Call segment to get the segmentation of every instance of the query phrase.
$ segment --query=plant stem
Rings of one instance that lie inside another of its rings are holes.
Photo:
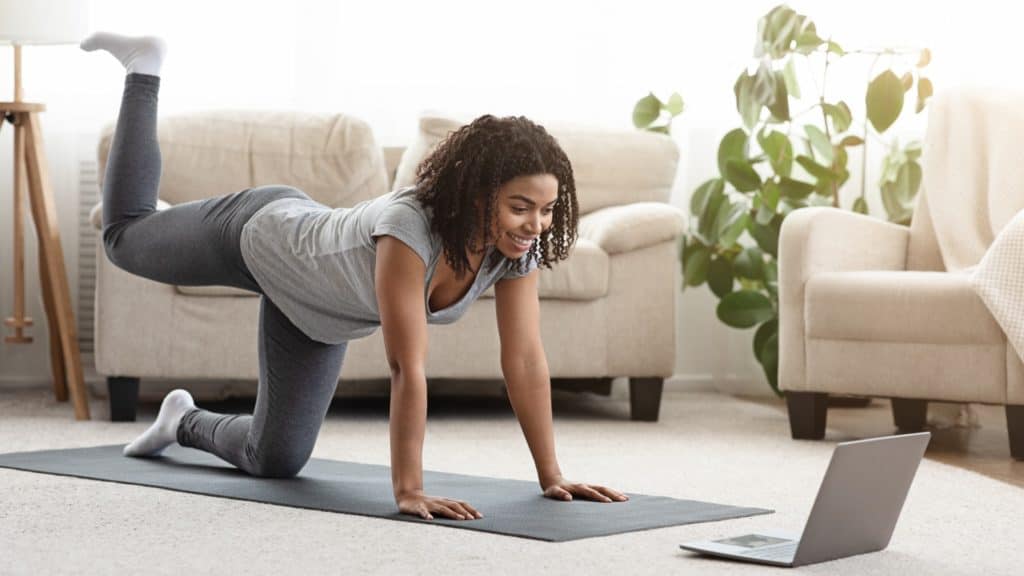
[[[819,104],[821,111],[826,138],[831,146],[831,133],[828,121],[828,116],[825,110],[825,93],[827,89],[827,78],[830,61],[830,52],[826,50],[825,57],[821,90],[819,94]],[[833,181],[832,186],[833,206],[839,208],[838,197],[838,183]],[[834,173],[835,165],[835,157],[833,159],[831,167]]]
[[[860,197],[866,205],[866,185],[867,167],[868,145],[868,128],[869,122],[865,109],[865,117],[864,122],[861,167],[861,190]],[[878,61],[882,54],[876,53],[869,70],[867,82],[870,86],[873,71]]]

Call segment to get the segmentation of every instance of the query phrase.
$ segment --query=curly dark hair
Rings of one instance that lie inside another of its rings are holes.
[[[417,200],[432,210],[431,228],[442,239],[446,260],[459,278],[471,267],[466,253],[468,243],[482,231],[489,235],[498,190],[515,177],[545,174],[553,175],[558,180],[558,193],[553,209],[551,227],[542,233],[528,253],[539,265],[550,269],[553,262],[566,259],[577,237],[578,209],[572,166],[567,156],[555,139],[541,126],[522,116],[497,117],[487,114],[449,134],[416,169]],[[489,263],[488,271],[507,257],[495,250]],[[518,261],[520,274],[524,271],[527,258]],[[477,205],[483,206],[482,218]]]

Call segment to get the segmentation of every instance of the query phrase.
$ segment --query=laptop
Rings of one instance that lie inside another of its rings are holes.
[[[689,542],[679,546],[684,549],[707,555],[782,567],[792,567],[827,561],[880,550],[887,547],[919,464],[931,436],[930,431],[838,443],[801,536],[772,530],[723,539]]]

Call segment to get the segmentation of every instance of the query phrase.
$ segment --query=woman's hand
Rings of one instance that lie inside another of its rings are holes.
[[[433,514],[436,513],[444,517],[461,520],[468,519],[478,519],[483,517],[476,509],[466,502],[442,497],[437,497],[426,495],[419,491],[401,495],[395,499],[401,513],[420,516],[425,519],[433,519]]]
[[[544,497],[560,500],[571,500],[574,495],[587,499],[602,502],[624,501],[628,500],[628,496],[610,488],[602,486],[573,482],[564,478],[560,477],[544,487]]]

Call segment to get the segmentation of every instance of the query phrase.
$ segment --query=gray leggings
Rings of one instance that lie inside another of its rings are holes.
[[[156,210],[162,160],[157,139],[157,106],[160,77],[129,73],[126,82],[103,185],[103,238],[106,255],[117,267],[150,280],[177,285],[227,285],[260,293],[258,348],[260,373],[254,415],[223,415],[200,409],[187,412],[177,430],[178,443],[206,451],[255,476],[290,477],[298,473],[309,459],[337,384],[348,343],[333,345],[312,340],[291,323],[258,286],[240,254],[240,233],[248,218],[268,202],[285,197],[308,197],[302,191],[286,186],[263,186]]]

